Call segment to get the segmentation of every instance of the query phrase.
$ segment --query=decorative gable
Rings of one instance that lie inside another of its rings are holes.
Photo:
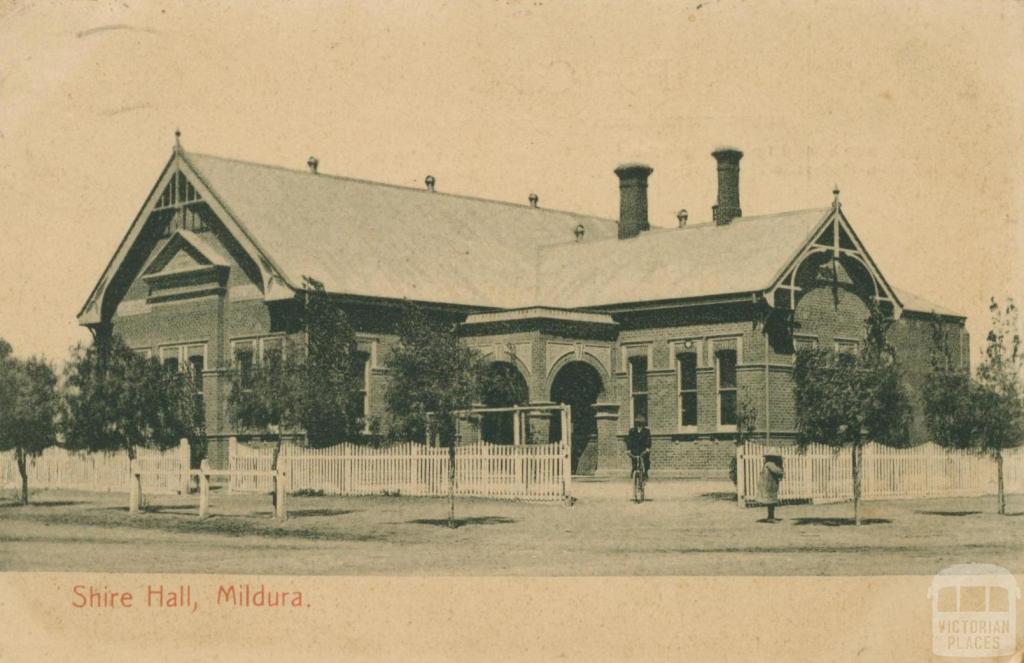
[[[225,231],[238,246],[239,252],[252,261],[253,279],[258,280],[264,299],[270,301],[294,298],[295,288],[265,253],[256,244],[247,231],[221,201],[191,164],[178,144],[110,262],[78,314],[80,325],[95,325],[109,319],[138,273],[149,289],[148,302],[210,294],[224,287],[229,264],[201,239],[221,230]],[[162,243],[158,257],[145,262],[154,246]]]
[[[867,252],[843,213],[836,189],[832,211],[815,230],[809,239],[779,274],[768,291],[768,302],[775,308],[792,311],[808,288],[818,285],[830,285],[834,288],[844,287],[861,291],[862,295],[874,302],[887,314],[898,318],[902,311],[902,303]]]
[[[148,303],[218,294],[223,291],[230,267],[228,261],[198,235],[188,230],[178,230],[153,258],[143,272],[142,280],[149,286]]]

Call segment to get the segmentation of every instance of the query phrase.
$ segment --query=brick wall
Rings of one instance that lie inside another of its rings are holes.
[[[593,343],[597,347],[613,346],[606,365],[599,365],[605,388],[600,400],[619,405],[618,419],[609,423],[615,434],[602,442],[601,459],[608,457],[615,471],[625,466],[622,439],[632,422],[626,357],[637,353],[648,357],[648,417],[654,440],[653,461],[658,471],[693,476],[726,476],[736,434],[719,426],[717,377],[714,354],[715,347],[734,347],[738,354],[737,379],[739,397],[752,403],[756,414],[755,437],[769,434],[774,441],[793,440],[796,426],[792,383],[793,345],[773,339],[768,344],[759,321],[761,313],[752,302],[739,303],[615,315],[618,329],[551,329],[544,327],[485,330],[466,341],[472,344],[498,346],[529,343],[528,355],[520,358],[533,402],[548,401],[552,367],[547,365],[546,343]],[[230,258],[230,275],[223,293],[190,300],[147,303],[148,288],[137,278],[125,287],[113,319],[114,329],[134,348],[149,348],[156,354],[162,344],[206,342],[207,369],[204,378],[211,461],[225,462],[226,436],[235,432],[225,413],[231,340],[295,330],[295,303],[265,304],[254,268],[215,224],[203,239]],[[852,286],[819,285],[805,289],[794,313],[794,333],[829,348],[838,340],[861,340],[868,307]],[[385,359],[397,339],[396,330],[402,309],[390,305],[346,303],[346,311],[363,348],[373,347],[376,360],[370,373],[370,417],[385,418],[383,397],[388,381]],[[926,316],[908,313],[890,331],[916,401],[915,439],[927,436],[920,413],[920,392],[930,366],[930,324]],[[680,428],[678,377],[675,355],[690,340],[698,355],[698,422],[695,429]],[[961,320],[943,319],[959,353],[966,355],[966,337]],[[449,323],[460,320],[464,314],[453,312],[442,314]],[[161,250],[162,240],[151,243],[152,252]],[[140,269],[145,255],[134,260]],[[586,359],[598,367],[593,356]]]

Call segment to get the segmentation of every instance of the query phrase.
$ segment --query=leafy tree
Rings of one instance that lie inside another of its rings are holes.
[[[386,360],[392,376],[384,397],[388,412],[388,436],[393,439],[437,442],[449,449],[449,526],[454,528],[454,491],[457,425],[453,413],[470,407],[477,398],[485,368],[478,353],[462,344],[453,329],[427,317],[421,309],[411,303],[406,305],[400,329],[400,339]]]
[[[528,400],[528,388],[517,368],[510,363],[504,362],[490,363],[480,376],[479,389],[479,401],[487,407],[508,407],[525,404]],[[493,442],[510,443],[514,437],[513,428],[516,424],[513,413],[487,413],[483,415],[481,424],[482,439]]]
[[[1012,299],[1008,299],[1006,305],[1002,309],[993,297],[990,304],[991,327],[986,340],[985,358],[978,368],[977,377],[981,390],[976,399],[976,403],[981,421],[979,443],[981,450],[992,455],[997,462],[998,513],[1005,516],[1006,510],[1003,459],[1002,449],[1019,446],[1024,440],[1024,354],[1022,350],[1018,311]]]
[[[56,376],[51,365],[43,359],[34,357],[27,360],[20,360],[12,356],[9,344],[0,338],[0,452],[13,449],[21,478],[21,505],[28,505],[28,481],[27,464],[29,457],[40,455],[44,449],[56,443],[56,420],[59,402]]]
[[[237,367],[232,373],[232,384],[228,399],[228,413],[237,425],[247,428],[268,431],[276,439],[271,468],[276,471],[284,433],[304,434],[307,445],[321,447],[358,437],[364,423],[358,411],[363,381],[363,362],[357,352],[355,335],[343,310],[329,297],[321,283],[307,277],[300,323],[301,333],[292,335],[278,352],[266,353],[262,359],[247,367]]]
[[[911,402],[903,384],[894,349],[886,340],[886,330],[890,322],[877,307],[873,307],[866,322],[863,347],[857,353],[837,353],[821,348],[805,348],[798,351],[794,377],[800,445],[805,446],[816,441],[837,448],[851,448],[854,510],[854,523],[860,525],[861,463],[863,443],[872,439],[892,445],[903,445],[908,442],[911,416]]]
[[[1017,308],[1011,299],[1003,308],[993,298],[990,305],[991,328],[986,340],[985,357],[973,380],[965,372],[952,369],[948,363],[936,358],[925,392],[925,411],[929,426],[938,443],[948,447],[973,450],[990,456],[996,461],[998,514],[1006,515],[1006,507],[1003,458],[1003,449],[1019,446],[1024,440],[1024,386],[1022,380],[1024,365]]]
[[[126,450],[130,459],[135,459],[138,446],[165,449],[177,445],[181,438],[197,439],[203,435],[203,414],[200,409],[195,385],[190,374],[162,367],[155,358],[145,358],[129,348],[119,336],[104,335],[88,346],[80,344],[75,348],[65,370],[65,390],[63,402],[63,431],[66,445],[72,449],[92,451]]]

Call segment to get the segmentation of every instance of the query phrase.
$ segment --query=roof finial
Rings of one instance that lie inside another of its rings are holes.
[[[834,197],[833,202],[833,207],[837,208],[841,206],[839,195],[840,197],[840,190],[838,184],[835,184],[832,192]]]
[[[175,137],[175,141],[174,150],[176,152],[181,152],[181,144],[180,140],[181,134],[180,128],[176,128],[174,133]]]

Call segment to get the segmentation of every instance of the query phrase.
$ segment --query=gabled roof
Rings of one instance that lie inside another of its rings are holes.
[[[767,292],[829,222],[847,224],[837,201],[829,207],[739,218],[726,226],[698,225],[680,229],[653,229],[632,239],[618,240],[616,220],[529,206],[429,191],[247,162],[176,150],[78,319],[84,324],[98,322],[98,305],[167,183],[180,171],[261,268],[265,300],[290,298],[308,276],[335,294],[461,305],[481,309],[578,309]],[[216,252],[197,234],[179,236],[212,260]],[[585,232],[578,240],[575,231],[580,224]]]
[[[758,291],[769,287],[779,268],[801,247],[830,212],[831,207],[740,218],[725,226],[704,224],[656,233],[645,233],[627,240],[609,240],[582,245],[570,243],[542,249],[536,297],[537,303],[569,307],[587,307],[628,303],[691,298]]]
[[[300,284],[304,275],[322,282],[329,292],[368,296],[505,308],[531,305],[532,281],[538,246],[573,239],[576,225],[583,224],[588,242],[617,236],[616,221],[552,210],[466,197],[256,164],[188,152],[184,157],[240,224],[265,248],[291,284]]]

